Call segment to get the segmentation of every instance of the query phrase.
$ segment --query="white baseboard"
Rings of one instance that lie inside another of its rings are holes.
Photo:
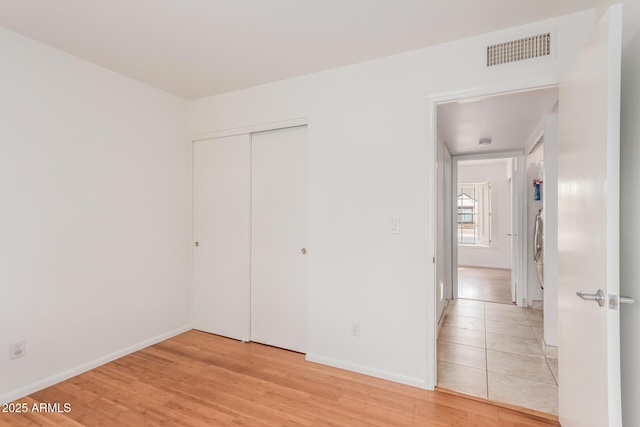
[[[94,360],[86,363],[19,388],[0,396],[0,404],[8,403],[63,381],[127,355],[165,340],[190,330],[192,329],[191,323],[184,326],[140,342]]]
[[[317,363],[362,374],[395,382],[420,388],[429,390],[424,379],[410,377],[360,365],[311,354],[306,354],[305,358],[308,361]]]

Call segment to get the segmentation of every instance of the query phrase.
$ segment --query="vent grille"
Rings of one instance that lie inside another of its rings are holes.
[[[487,47],[487,67],[488,67],[540,57],[549,56],[551,52],[551,33],[546,33],[538,35],[493,45]]]

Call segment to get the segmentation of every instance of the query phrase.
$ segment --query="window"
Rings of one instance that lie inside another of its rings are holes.
[[[480,183],[478,184],[462,184],[458,185],[457,198],[457,232],[459,244],[467,245],[490,246],[491,244],[490,226],[491,208],[491,191],[490,183]]]

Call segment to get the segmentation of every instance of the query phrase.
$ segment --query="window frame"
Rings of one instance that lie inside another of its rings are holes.
[[[492,214],[491,210],[492,202],[491,182],[481,182],[479,183],[458,183],[456,203],[456,228],[457,244],[461,246],[478,247],[492,247],[491,230],[491,220]],[[472,224],[473,234],[473,241],[464,238],[466,233],[462,231],[469,228],[469,224]],[[467,197],[467,204],[461,204],[460,201],[462,197]],[[469,215],[471,215],[473,221],[463,221]],[[473,205],[471,207],[468,202],[469,199],[473,201]],[[465,212],[471,209],[471,213]],[[470,187],[474,191],[469,191]]]

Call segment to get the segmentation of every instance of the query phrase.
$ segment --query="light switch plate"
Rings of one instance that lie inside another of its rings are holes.
[[[400,234],[400,218],[398,217],[390,217],[388,223],[388,228],[389,234]]]

